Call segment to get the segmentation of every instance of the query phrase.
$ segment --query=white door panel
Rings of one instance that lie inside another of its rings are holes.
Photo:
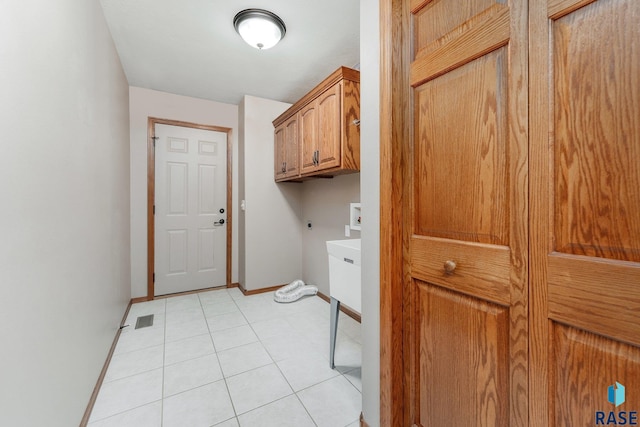
[[[155,171],[155,295],[188,291],[226,284],[226,208],[227,172],[226,133],[156,124]]]

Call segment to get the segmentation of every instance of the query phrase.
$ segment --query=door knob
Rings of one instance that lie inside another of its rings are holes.
[[[220,219],[220,220],[213,223],[214,226],[222,226],[225,222],[225,220],[224,219]]]
[[[445,272],[449,274],[453,273],[457,266],[454,260],[447,260],[444,264],[444,268]]]

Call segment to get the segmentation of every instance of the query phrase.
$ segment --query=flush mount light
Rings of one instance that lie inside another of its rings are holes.
[[[286,32],[286,28],[284,23],[278,16],[271,12],[260,9],[248,9],[240,11],[234,18],[233,22],[235,29],[246,42],[253,47],[259,49],[268,49],[276,45],[284,36]]]

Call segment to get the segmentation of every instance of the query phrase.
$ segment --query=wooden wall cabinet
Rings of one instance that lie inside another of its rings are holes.
[[[298,177],[300,173],[299,164],[299,136],[298,127],[299,115],[295,114],[276,127],[274,135],[275,153],[274,176],[276,181],[280,181]]]
[[[342,66],[281,115],[274,120],[275,134],[275,181],[299,181],[313,177],[330,177],[334,175],[359,172],[360,168],[359,90],[359,72]]]

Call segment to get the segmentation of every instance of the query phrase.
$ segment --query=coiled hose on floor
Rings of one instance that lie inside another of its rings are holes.
[[[312,295],[316,295],[318,291],[317,287],[313,285],[306,285],[303,281],[298,279],[279,289],[275,292],[274,297],[274,301],[281,303],[288,303],[296,301],[305,296]]]

